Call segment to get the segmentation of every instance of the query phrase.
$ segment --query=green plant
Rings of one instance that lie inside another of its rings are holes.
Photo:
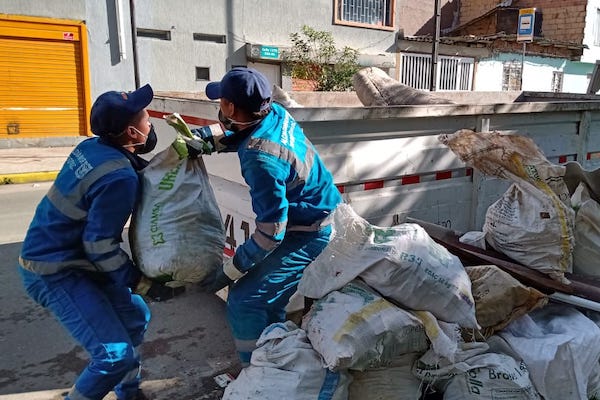
[[[304,79],[316,82],[318,91],[343,91],[352,89],[352,76],[358,71],[360,67],[357,61],[358,57],[358,51],[347,46],[340,50],[336,48],[332,32],[318,31],[304,24],[300,32],[292,33],[290,37],[292,44],[291,50],[285,55],[284,60],[290,69],[292,78]]]

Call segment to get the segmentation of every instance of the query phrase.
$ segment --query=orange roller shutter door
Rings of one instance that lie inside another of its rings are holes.
[[[88,135],[89,105],[89,88],[86,33],[84,24],[80,22],[17,16],[0,15],[0,139],[58,137]]]

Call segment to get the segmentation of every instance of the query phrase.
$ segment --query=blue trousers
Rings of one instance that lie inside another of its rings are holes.
[[[19,267],[24,286],[29,296],[39,304],[49,309],[76,340],[87,350],[91,359],[84,371],[80,374],[67,398],[71,400],[101,400],[113,389],[119,400],[129,400],[135,398],[140,382],[140,359],[136,348],[142,343],[150,318],[150,310],[141,296],[133,294],[128,287],[115,285],[109,281],[99,281],[83,271],[69,270],[46,276],[35,274]]]
[[[227,319],[232,331],[236,348],[241,361],[244,366],[249,364],[252,351],[256,348],[256,342],[265,328],[272,323],[284,322],[286,318],[285,308],[290,298],[294,293],[305,268],[321,253],[328,243],[332,228],[328,225],[319,231],[311,232],[287,232],[285,237],[281,244],[270,254],[230,287],[227,302]]]

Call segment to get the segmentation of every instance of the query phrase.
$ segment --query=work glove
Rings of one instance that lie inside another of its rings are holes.
[[[233,257],[231,257],[220,267],[215,270],[200,283],[200,289],[208,293],[215,293],[231,284],[236,280],[242,277],[245,274],[238,270],[233,263]]]
[[[199,128],[191,129],[191,132],[195,139],[203,143],[202,150],[202,154],[210,154],[215,151],[216,151],[216,147],[214,137],[210,126],[205,126]]]
[[[151,279],[143,275],[134,290],[134,293],[141,295],[158,302],[168,300],[185,292],[185,286],[168,286],[168,285]]]

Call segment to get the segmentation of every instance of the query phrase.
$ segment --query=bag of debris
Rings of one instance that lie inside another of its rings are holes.
[[[129,231],[129,237],[133,258],[136,264],[146,276],[165,281],[176,281],[190,283],[197,283],[222,264],[225,235],[222,219],[206,169],[201,156],[194,159],[188,159],[185,145],[176,139],[171,146],[154,156],[140,174],[142,185],[141,201],[133,215]]]
[[[461,343],[455,362],[450,362],[430,352],[425,353],[414,365],[413,372],[417,377],[435,387],[439,392],[443,392],[443,400],[477,400],[481,399],[492,400],[500,399],[513,400],[539,400],[540,396],[532,384],[525,363],[505,354],[489,352],[489,346],[483,342],[476,342],[472,343]]]
[[[364,283],[354,280],[337,291],[332,292],[314,303],[303,319],[302,326],[315,350],[324,358],[326,366],[331,370],[348,369],[363,370],[387,365],[399,355],[416,352],[424,352],[429,346],[423,327],[417,318],[387,301],[376,294]]]
[[[371,368],[363,371],[349,370],[352,380],[349,387],[348,400],[419,400],[421,397],[421,382],[412,374],[412,367],[414,363],[419,357],[419,353],[408,353],[396,358],[384,367],[378,368]]]
[[[362,104],[369,107],[374,106],[411,105],[428,104],[452,104],[452,101],[439,97],[403,84],[392,78],[381,69],[374,67],[369,67],[359,70],[353,77],[353,86],[356,93]]]
[[[224,393],[223,400],[312,400],[316,399],[329,400],[347,400],[350,378],[346,371],[333,372],[326,368],[321,357],[312,347],[304,331],[300,329],[291,321],[273,324],[265,328],[257,342],[258,347],[252,354],[250,365],[242,370],[237,379],[228,385]]]
[[[505,135],[497,132],[483,133],[464,129],[448,135],[440,135],[439,140],[445,144],[465,162],[486,174],[511,181],[513,183],[500,199],[488,208],[483,228],[487,241],[492,247],[524,265],[544,273],[557,280],[568,283],[563,274],[572,270],[574,212],[571,207],[569,192],[563,179],[565,167],[551,164],[532,140],[526,137],[517,135]]]
[[[562,305],[550,304],[543,308],[532,312],[514,321],[503,330],[498,333],[511,347],[527,365],[531,379],[541,396],[546,400],[587,399],[588,386],[594,370],[600,359],[600,328],[591,320],[574,308]]]
[[[299,292],[306,297],[317,299],[334,290],[339,289],[357,277],[361,278],[372,288],[391,301],[405,309],[429,311],[442,321],[453,322],[465,327],[477,328],[474,302],[471,292],[471,283],[460,260],[445,248],[434,241],[420,225],[409,223],[401,224],[389,228],[372,225],[361,217],[347,204],[340,204],[333,215],[333,230],[330,242],[324,250],[305,270],[298,287]]]
[[[582,181],[571,198],[573,207],[576,211],[575,222],[575,246],[573,256],[573,272],[577,274],[600,277],[600,244],[600,205],[595,200],[591,198],[587,185]]]
[[[480,334],[484,338],[488,338],[495,332],[504,328],[512,321],[528,313],[534,309],[540,308],[547,304],[548,297],[536,289],[524,285],[507,273],[492,264],[479,266],[465,267],[471,282],[473,295],[475,303],[477,321],[481,326]]]

